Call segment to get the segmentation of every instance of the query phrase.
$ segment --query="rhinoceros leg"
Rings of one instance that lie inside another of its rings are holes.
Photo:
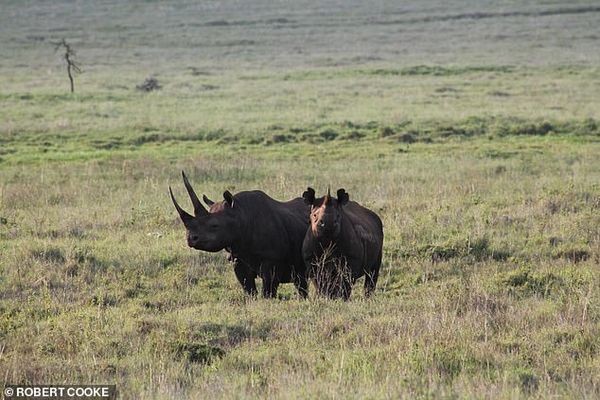
[[[239,259],[234,259],[234,270],[236,277],[242,286],[245,292],[250,295],[253,296],[257,295],[257,290],[255,281],[256,277],[256,273],[251,270],[244,262]]]
[[[276,297],[277,291],[279,284],[278,278],[275,272],[276,270],[274,265],[267,266],[263,265],[261,268],[261,275],[263,283],[262,289],[262,293],[264,298],[272,298]]]
[[[370,297],[373,293],[376,287],[377,282],[382,260],[382,252],[380,252],[374,266],[370,271],[366,271],[365,276],[364,291],[366,297]]]
[[[350,280],[345,280],[341,282],[339,289],[339,295],[344,301],[348,301],[350,297],[352,290],[352,284]]]
[[[352,286],[356,279],[352,272],[358,270],[362,260],[354,258],[350,259],[344,258],[338,262],[336,269],[335,285],[331,293],[333,294],[332,298],[341,298],[345,301],[349,300],[352,290]]]

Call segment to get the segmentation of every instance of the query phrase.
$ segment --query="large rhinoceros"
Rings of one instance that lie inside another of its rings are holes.
[[[199,250],[215,252],[225,249],[231,254],[230,258],[233,262],[236,276],[246,293],[253,295],[257,293],[255,280],[258,275],[263,281],[262,293],[265,298],[275,297],[279,284],[293,282],[302,298],[308,295],[308,288],[301,251],[303,241],[308,225],[309,208],[301,197],[285,202],[276,201],[260,190],[238,192],[233,196],[228,190],[223,193],[223,202],[212,204],[209,211],[202,205],[183,171],[182,172],[184,183],[194,207],[194,216],[189,214],[179,206],[169,186],[171,198],[187,230],[187,242],[189,246]]]
[[[365,295],[370,297],[376,286],[382,259],[383,237],[383,225],[378,215],[354,201],[349,201],[349,195],[342,189],[337,190],[337,199],[331,196],[329,190],[325,196],[316,199],[314,189],[308,188],[303,194],[306,203],[310,205],[310,226],[307,230],[302,251],[308,273],[314,281],[319,293],[332,298],[341,297],[346,300],[350,297],[352,285],[358,278],[365,275]]]

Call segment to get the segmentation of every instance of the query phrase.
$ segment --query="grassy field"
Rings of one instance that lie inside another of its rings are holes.
[[[0,384],[116,384],[122,398],[594,398],[600,397],[600,101],[599,7],[590,2],[497,2],[343,3],[294,2],[276,7],[270,1],[243,2],[70,2],[4,1],[0,7]],[[292,285],[283,285],[276,300],[251,299],[244,296],[224,255],[199,252],[186,247],[184,229],[167,195],[170,184],[179,200],[187,200],[179,172],[184,168],[198,192],[218,199],[221,192],[260,188],[279,200],[299,196],[308,184],[323,193],[327,186],[346,188],[351,197],[379,213],[385,225],[384,262],[375,297],[366,300],[358,282],[349,302],[323,300],[312,292],[308,300],[299,300]],[[76,94],[69,94],[64,66],[51,43],[64,37],[74,45],[84,73],[75,77]],[[148,76],[157,77],[163,89],[146,94],[135,89]]]

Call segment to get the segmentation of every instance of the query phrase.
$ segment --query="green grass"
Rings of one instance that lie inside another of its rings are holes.
[[[152,2],[87,4],[74,9],[62,4],[6,2],[0,17],[0,271],[0,384],[115,383],[122,398],[597,398],[600,394],[600,104],[598,53],[594,51],[594,8],[584,1],[570,6],[454,4],[350,6],[337,10],[325,5],[295,3],[278,11],[258,1],[245,11],[224,2],[217,11],[187,2],[154,8]],[[248,299],[243,293],[224,254],[201,253],[186,247],[184,230],[167,194],[169,184],[189,210],[180,170],[185,169],[197,191],[217,200],[225,189],[236,191],[260,188],[279,200],[297,197],[310,185],[319,191],[340,187],[383,218],[385,235],[383,268],[374,298],[364,299],[359,281],[348,303],[317,298],[313,286],[308,300],[299,300],[292,285],[283,285],[276,300]],[[76,94],[68,94],[64,71],[48,42],[61,36],[73,41],[86,71],[76,78]],[[155,75],[164,88],[151,94],[134,89],[148,75]],[[42,27],[32,17],[52,15]]]
[[[385,139],[357,142],[294,143],[250,146],[205,144],[179,156],[165,148],[165,154],[140,149],[137,158],[120,155],[85,161],[58,161],[52,164],[22,163],[2,167],[2,339],[5,346],[2,360],[7,382],[116,382],[124,396],[195,396],[208,391],[217,397],[256,396],[426,396],[593,396],[597,391],[600,302],[598,295],[598,210],[600,203],[596,142],[586,136],[552,135],[446,139],[431,143],[396,144]],[[285,285],[277,301],[245,299],[224,256],[199,253],[185,247],[184,233],[165,191],[172,184],[181,198],[185,198],[178,171],[185,167],[198,190],[216,198],[224,188],[239,190],[260,187],[280,199],[295,196],[309,184],[346,186],[351,196],[379,212],[384,221],[386,237],[383,272],[375,299],[365,300],[358,289],[349,303],[318,299],[298,300],[292,287]]]

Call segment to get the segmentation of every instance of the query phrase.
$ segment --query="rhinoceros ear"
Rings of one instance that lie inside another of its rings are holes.
[[[203,194],[203,198],[202,196],[204,202],[209,206],[210,206],[214,205],[214,201],[210,200],[207,196]]]
[[[342,188],[337,191],[337,196],[338,204],[343,205],[347,204],[348,200],[349,202],[349,197],[348,193],[346,193],[345,189]]]
[[[302,196],[304,200],[305,203],[311,205],[314,203],[315,199],[315,191],[313,188],[309,187],[308,187],[306,191],[304,192]]]
[[[234,201],[233,196],[227,189],[223,194],[223,196],[229,207],[233,207],[234,205]]]

